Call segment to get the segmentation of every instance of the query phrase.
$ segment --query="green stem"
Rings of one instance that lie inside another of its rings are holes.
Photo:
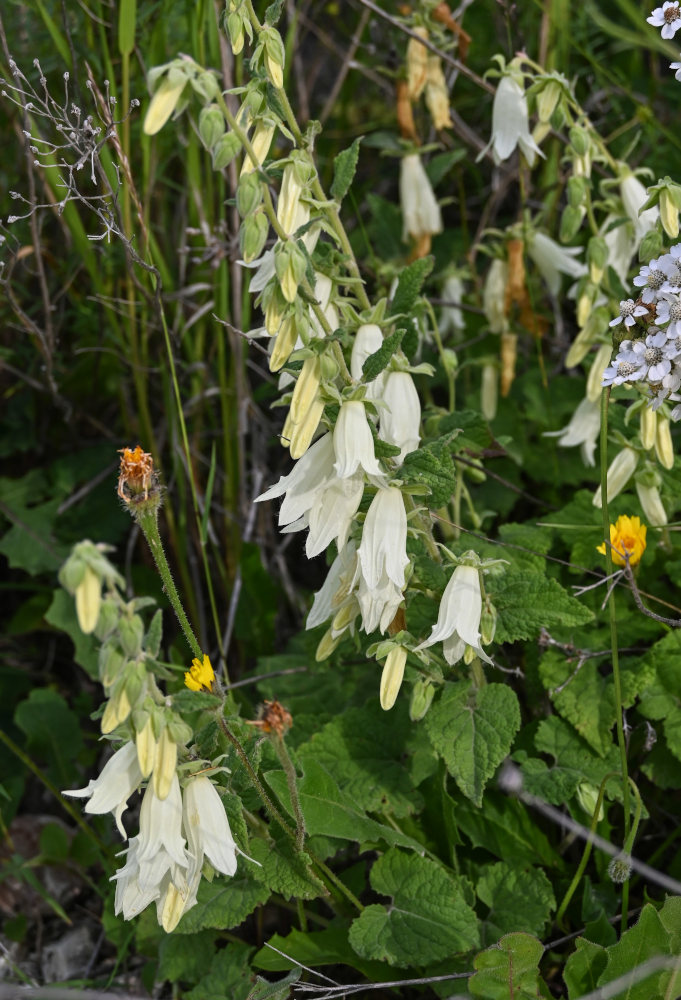
[[[296,822],[296,833],[295,842],[297,851],[303,851],[305,836],[305,824],[299,800],[297,785],[297,778],[294,766],[287,749],[282,735],[275,732],[271,735],[275,751],[285,773],[290,796],[292,809]]]
[[[614,691],[615,699],[617,737],[620,755],[624,814],[624,840],[626,844],[629,834],[630,823],[629,800],[629,783],[626,745],[623,726],[623,715],[621,681],[619,665],[615,588],[611,588],[608,601],[609,610]],[[611,390],[609,386],[602,390],[601,401],[600,469],[601,479],[602,508],[606,566],[606,576],[610,577],[613,572],[612,554],[610,544],[610,522],[608,510],[607,479],[608,408]],[[628,883],[624,882],[622,894],[622,930],[626,930],[628,893]]]
[[[146,539],[164,585],[164,589],[169,599],[190,647],[193,653],[197,658],[202,659],[203,651],[192,629],[182,604],[169,567],[162,544],[158,527],[158,509],[144,511],[138,511],[136,515],[137,521]]]
[[[555,922],[560,925],[567,908],[581,880],[591,853],[593,841],[589,838],[585,845],[580,863],[557,911]],[[595,833],[602,804],[606,783],[612,776],[617,776],[619,772],[610,772],[604,776],[600,785],[599,792],[589,828],[590,838]]]

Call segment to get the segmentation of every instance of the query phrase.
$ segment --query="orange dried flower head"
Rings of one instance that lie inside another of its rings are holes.
[[[248,723],[261,729],[266,733],[274,732],[282,738],[292,725],[293,720],[291,714],[277,700],[273,701],[265,700],[264,705],[261,707],[258,720],[252,721]]]
[[[117,494],[128,504],[138,498],[147,500],[151,489],[156,486],[157,478],[151,454],[144,452],[139,444],[133,449],[126,447],[118,451],[121,455]]]

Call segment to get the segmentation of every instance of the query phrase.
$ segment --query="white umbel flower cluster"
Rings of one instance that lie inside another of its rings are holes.
[[[174,929],[183,915],[195,904],[204,863],[208,861],[214,870],[228,876],[235,875],[237,847],[233,839],[222,799],[210,779],[204,775],[188,778],[183,791],[175,772],[165,798],[158,797],[154,781],[149,781],[142,800],[139,834],[129,839],[125,864],[112,877],[116,882],[115,911],[129,921],[152,903],[156,904],[159,924],[168,932]],[[140,788],[143,779],[135,744],[131,740],[114,753],[96,779],[91,780],[85,788],[64,792],[69,796],[89,798],[84,811],[94,814],[113,813],[122,836],[127,836],[120,819],[131,795]]]
[[[652,408],[656,409],[666,400],[681,402],[679,391],[681,387],[681,244],[677,244],[667,253],[643,266],[633,283],[642,290],[638,300],[628,299],[620,302],[620,314],[609,325],[616,326],[623,322],[629,336],[620,343],[618,351],[611,365],[604,370],[602,386],[640,383],[648,386]],[[681,406],[677,405],[672,412],[672,420],[681,417]]]

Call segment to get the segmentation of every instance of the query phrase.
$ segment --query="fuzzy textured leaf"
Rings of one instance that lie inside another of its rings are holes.
[[[416,260],[401,272],[398,283],[390,308],[391,315],[409,313],[416,301],[424,283],[434,266],[434,259],[431,255]]]
[[[635,970],[649,960],[656,957],[672,955],[672,937],[662,922],[656,909],[650,904],[645,904],[635,926],[626,931],[617,943],[608,949],[608,958],[606,966],[598,980],[598,985],[603,986]],[[678,993],[665,993],[665,986],[674,972],[656,970],[642,978],[632,977],[632,982],[620,990],[617,997],[623,1000],[653,1000],[657,998],[677,996]]]
[[[334,160],[334,175],[330,190],[331,196],[340,203],[347,193],[353,181],[358,161],[361,137],[357,137],[353,142],[351,146],[339,153]]]
[[[432,706],[425,720],[426,728],[432,744],[445,761],[447,768],[464,794],[479,807],[486,784],[509,752],[513,738],[520,725],[520,713],[517,696],[511,688],[502,684],[489,684],[477,690],[466,680],[446,685],[441,699]]]
[[[542,627],[551,630],[581,626],[593,620],[593,612],[571,595],[555,580],[538,573],[509,571],[496,582],[492,598],[498,613],[498,620],[495,642],[512,642],[533,639],[539,634]]]
[[[427,486],[431,492],[423,501],[432,509],[437,509],[448,503],[454,491],[456,480],[456,471],[450,452],[450,437],[430,443],[406,455],[402,466],[401,477],[407,484],[414,483]]]
[[[175,934],[186,934],[207,928],[226,930],[239,925],[258,906],[266,901],[270,894],[268,888],[246,876],[238,875],[233,878],[216,878],[213,882],[201,881],[198,893],[198,903],[182,917]]]
[[[527,933],[519,932],[506,935],[495,945],[478,954],[474,961],[476,972],[468,982],[470,994],[482,1000],[535,1000],[543,995],[540,991],[538,964],[544,953],[544,948],[540,941]]]
[[[465,899],[461,882],[433,861],[417,855],[391,849],[372,866],[370,881],[375,891],[392,897],[394,903],[388,907],[377,904],[369,905],[352,924],[349,937],[352,947],[363,957],[387,962],[396,966],[422,965],[449,957],[454,953],[467,951],[478,946],[479,940],[477,918]]]
[[[524,871],[505,862],[499,862],[483,868],[476,889],[477,896],[490,908],[483,925],[483,944],[489,944],[499,939],[504,933],[515,930],[541,934],[556,904],[551,884],[541,869],[531,868]]]
[[[368,356],[364,362],[362,369],[362,380],[366,383],[373,381],[386,367],[393,355],[399,348],[405,333],[404,329],[398,329],[387,337],[376,351]]]

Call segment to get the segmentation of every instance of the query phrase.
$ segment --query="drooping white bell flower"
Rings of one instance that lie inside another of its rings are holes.
[[[533,232],[529,237],[527,243],[528,253],[536,265],[552,294],[557,295],[560,289],[561,281],[561,273],[577,279],[587,273],[587,266],[574,258],[583,252],[583,247],[563,247],[545,234],[540,232]]]
[[[285,494],[285,498],[279,512],[278,522],[280,526],[290,524],[304,515],[315,505],[329,481],[335,478],[334,467],[335,456],[332,434],[325,434],[314,443],[302,457],[298,460],[289,474],[280,478],[278,482],[257,497],[255,502],[271,500]]]
[[[492,136],[489,144],[478,157],[480,159],[491,144],[494,161],[496,165],[509,158],[518,145],[529,166],[534,167],[536,155],[545,156],[531,135],[529,128],[529,115],[525,93],[521,84],[522,74],[505,75],[498,84],[493,101],[492,122]]]
[[[350,361],[350,371],[353,378],[358,381],[363,381],[363,366],[367,358],[379,350],[383,342],[383,337],[380,327],[376,324],[363,324],[358,329],[353,342]],[[386,376],[383,370],[377,377],[367,384],[366,393],[366,398],[373,402],[381,398]]]
[[[122,814],[127,807],[127,801],[132,793],[140,786],[143,777],[140,768],[135,743],[131,741],[122,746],[107,762],[102,771],[96,779],[91,779],[85,788],[63,792],[62,794],[74,797],[89,797],[88,801],[84,808],[89,814],[103,814],[110,811],[114,813],[116,824],[123,839],[127,836],[121,820]]]
[[[205,775],[199,775],[188,782],[184,790],[183,803],[183,823],[190,853],[200,866],[204,855],[215,870],[229,876],[234,876],[237,867],[236,854],[237,849],[230,828],[223,802],[213,783]]]
[[[336,459],[334,467],[336,474],[341,478],[352,476],[360,467],[369,475],[383,478],[383,474],[375,455],[373,439],[367,418],[364,402],[357,400],[343,402],[333,433],[333,442]]]
[[[353,581],[356,574],[357,554],[357,548],[355,543],[352,539],[342,548],[329,569],[325,582],[316,594],[306,621],[306,629],[310,630],[321,624],[337,613],[343,602],[349,597]]]
[[[462,310],[458,307],[462,300],[464,289],[464,284],[461,278],[455,275],[449,275],[442,286],[441,297],[446,304],[441,307],[439,327],[441,336],[445,336],[450,333],[455,334],[465,328],[465,321]]]
[[[177,772],[171,782],[169,792],[165,799],[160,799],[155,792],[153,782],[148,785],[143,798],[140,813],[140,836],[141,840],[139,858],[140,863],[153,859],[161,849],[165,849],[174,862],[179,865],[186,865],[188,861],[184,838],[182,834],[182,799]]]
[[[491,664],[491,660],[481,647],[480,623],[482,608],[479,570],[476,566],[458,564],[443,593],[439,609],[437,622],[433,627],[429,638],[416,647],[415,651],[429,647],[438,642],[443,642],[443,653],[446,660],[450,665],[457,663],[463,655],[467,646],[471,646],[479,658]]]
[[[630,172],[625,172],[620,181],[620,192],[624,208],[626,213],[634,225],[637,247],[646,233],[654,227],[659,216],[659,210],[657,205],[640,212],[647,199],[647,191],[643,184]]]
[[[342,549],[347,540],[354,517],[359,507],[364,491],[364,476],[360,471],[351,476],[343,478],[335,478],[327,483],[318,502],[312,506],[303,521],[302,527],[309,527],[309,533],[306,542],[306,556],[311,559],[325,550],[331,542],[335,540],[338,550]]]
[[[581,446],[581,452],[584,463],[589,466],[595,465],[594,454],[600,433],[600,403],[585,397],[577,407],[569,423],[559,431],[549,432],[544,432],[543,436],[559,438],[558,444],[562,447],[568,447]]]
[[[363,629],[368,633],[380,628],[383,633],[393,619],[402,600],[402,595],[405,585],[405,570],[410,561],[406,553],[407,523],[403,497],[397,488],[391,487],[378,490],[369,508],[363,528],[362,538],[358,551],[357,577],[358,583],[357,597],[361,608]]]
[[[418,449],[420,438],[421,404],[412,376],[406,372],[393,371],[389,373],[386,380],[382,399],[386,406],[380,412],[379,437],[388,443],[400,448],[400,453],[397,457],[398,465],[403,462],[406,454]]]
[[[400,170],[400,201],[403,218],[403,241],[410,239],[419,240],[423,237],[441,232],[443,227],[440,208],[420,157],[418,154],[408,154],[401,159]]]

